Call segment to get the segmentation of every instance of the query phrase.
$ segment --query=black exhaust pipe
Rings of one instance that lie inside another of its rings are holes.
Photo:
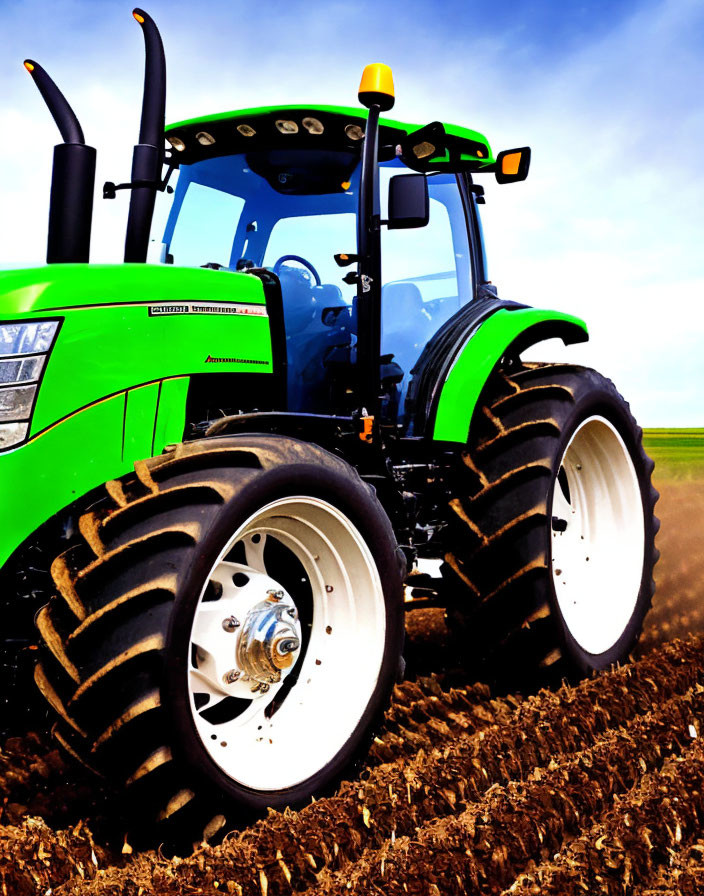
[[[47,250],[47,263],[85,263],[89,261],[96,162],[96,149],[85,144],[82,128],[73,110],[52,79],[39,64],[31,60],[25,60],[24,65],[31,75],[60,131],[64,143],[54,147]]]
[[[146,58],[144,88],[139,143],[134,148],[131,179],[132,185],[124,255],[125,262],[146,262],[149,238],[157,191],[160,187],[162,168],[164,161],[165,102],[166,92],[166,68],[163,44],[157,26],[147,13],[138,8],[133,11],[133,16],[141,26],[144,34]]]

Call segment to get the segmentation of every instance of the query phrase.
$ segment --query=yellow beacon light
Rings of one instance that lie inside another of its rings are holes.
[[[30,71],[30,73],[34,71],[34,65],[30,62],[25,60],[24,65],[24,66],[29,73]]]
[[[145,19],[144,18],[141,14],[134,10],[133,15],[135,19],[139,24],[143,24],[145,23]]]
[[[358,94],[360,102],[368,108],[375,104],[379,106],[382,111],[388,111],[393,107],[395,100],[393,78],[391,68],[383,63],[374,63],[366,66],[363,72]]]

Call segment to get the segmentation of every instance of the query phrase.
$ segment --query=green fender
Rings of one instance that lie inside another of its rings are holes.
[[[555,337],[561,338],[565,344],[588,341],[588,332],[585,322],[574,316],[554,311],[527,308],[514,310],[501,309],[483,322],[460,350],[443,385],[437,404],[433,433],[433,440],[466,444],[473,414],[483,388],[496,365],[509,348],[519,353],[534,344]]]

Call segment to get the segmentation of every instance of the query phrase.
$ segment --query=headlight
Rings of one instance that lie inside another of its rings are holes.
[[[0,356],[17,355],[25,355],[46,352],[50,349],[59,323],[55,321],[39,321],[30,323],[4,324],[0,325]]]
[[[0,420],[20,421],[29,419],[36,391],[36,384],[32,385],[0,390]]]
[[[58,321],[38,321],[34,322],[0,324],[0,450],[19,444],[26,438],[40,378],[59,326]]]
[[[29,427],[29,422],[0,424],[0,450],[11,447],[25,440]]]
[[[29,383],[38,381],[40,375],[45,361],[45,355],[39,355],[28,358],[8,359],[0,359],[0,387],[7,385],[18,383]]]

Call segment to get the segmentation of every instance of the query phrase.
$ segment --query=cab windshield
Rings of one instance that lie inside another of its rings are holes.
[[[279,150],[224,156],[182,166],[164,238],[164,261],[181,266],[205,266],[232,270],[264,266],[278,275],[282,289],[289,371],[288,410],[328,413],[343,410],[334,394],[340,376],[348,378],[341,391],[349,393],[350,367],[354,362],[356,340],[355,285],[342,282],[347,270],[336,266],[335,253],[356,253],[356,224],[361,164],[358,154],[344,151]],[[416,361],[435,331],[471,297],[472,290],[466,222],[455,175],[429,176],[430,224],[418,230],[382,231],[383,286],[382,291],[382,354],[399,367],[401,378],[395,389],[394,412],[402,418],[403,399]],[[408,171],[398,159],[381,165],[381,214],[384,219],[389,177]]]

